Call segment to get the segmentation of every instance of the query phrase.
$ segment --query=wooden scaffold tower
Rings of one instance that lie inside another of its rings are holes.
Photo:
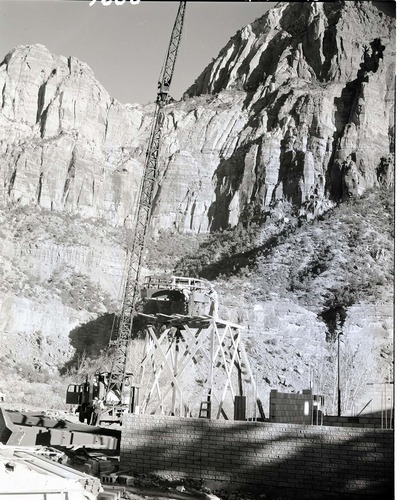
[[[144,414],[162,414],[191,417],[218,418],[241,420],[246,420],[246,400],[248,395],[253,399],[255,416],[264,417],[264,413],[260,402],[257,397],[257,390],[243,342],[242,335],[244,328],[240,325],[220,319],[214,315],[191,315],[174,313],[166,314],[159,312],[148,314],[144,312],[139,315],[145,322],[145,345],[140,367],[139,383],[140,393],[135,411]],[[188,295],[194,290],[198,290],[198,279],[184,284],[184,290],[179,286],[182,296],[188,303]],[[214,307],[214,291],[207,293],[203,287],[195,297],[212,297],[208,302]],[[160,286],[163,290],[154,293],[152,284],[152,303],[157,299],[164,299],[164,283]],[[169,295],[179,288],[175,281],[169,288]],[[185,311],[199,310],[188,306]],[[165,311],[164,300],[159,302]],[[216,313],[216,309],[211,307],[212,311]]]

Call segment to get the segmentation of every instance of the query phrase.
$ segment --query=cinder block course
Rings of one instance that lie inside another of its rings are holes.
[[[366,488],[373,486],[379,490],[381,485],[387,488],[393,477],[393,432],[388,430],[288,424],[245,422],[148,416],[129,415],[124,418],[121,448],[121,464],[124,469],[149,472],[154,470],[173,471],[176,475],[187,476],[197,479],[232,482],[238,486],[250,484],[270,487],[289,486],[293,489],[317,490],[326,496],[330,493],[364,491],[357,485],[366,483]]]

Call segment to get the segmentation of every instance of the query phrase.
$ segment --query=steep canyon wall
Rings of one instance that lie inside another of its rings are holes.
[[[296,205],[326,205],[345,196],[359,195],[372,186],[392,184],[392,170],[390,155],[393,151],[395,48],[394,20],[385,16],[369,3],[340,2],[322,3],[283,3],[237,33],[188,90],[185,99],[168,107],[160,162],[161,168],[154,223],[158,227],[174,227],[181,231],[203,232],[235,225],[249,204],[259,211],[266,211],[272,203],[284,198]],[[0,86],[2,90],[2,111],[0,118],[1,175],[4,181],[2,201],[21,204],[34,204],[53,210],[66,210],[90,217],[101,217],[114,224],[123,224],[134,212],[152,110],[150,106],[122,105],[113,99],[97,81],[87,65],[71,57],[54,56],[42,45],[19,47],[7,55],[0,68]]]
[[[371,188],[389,188],[393,182],[395,66],[395,20],[381,13],[370,2],[282,3],[236,33],[185,93],[183,100],[167,105],[152,219],[152,229],[195,234],[233,227],[252,216],[265,217],[279,202],[290,204],[309,218],[322,213],[344,199],[361,195]],[[119,297],[129,229],[133,226],[137,199],[154,105],[121,104],[110,96],[87,65],[73,57],[55,56],[44,45],[17,46],[0,64],[1,109],[0,114],[1,237],[0,250],[3,295],[0,299],[0,329],[8,335],[0,337],[3,354],[12,355],[25,343],[24,358],[46,357],[50,366],[64,363],[73,355],[72,329],[114,311]],[[244,319],[255,334],[283,332],[293,353],[301,341],[321,347],[327,329],[314,312],[281,300],[277,296],[265,301],[247,301]],[[301,369],[296,383],[305,383],[308,375],[297,365],[296,373],[284,376],[264,375],[274,387],[289,386]],[[377,330],[384,321],[385,312],[374,320]],[[49,347],[44,339],[52,337],[62,339]],[[381,308],[390,310],[390,293]],[[231,314],[239,320],[238,308]],[[360,314],[367,315],[366,305]]]

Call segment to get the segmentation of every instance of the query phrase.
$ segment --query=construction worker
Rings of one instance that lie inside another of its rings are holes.
[[[102,399],[98,399],[98,397],[95,397],[93,403],[93,412],[91,425],[96,425],[100,420],[101,415],[105,407],[104,403]]]

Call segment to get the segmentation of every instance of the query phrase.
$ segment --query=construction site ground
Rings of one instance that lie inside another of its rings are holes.
[[[101,500],[110,498],[132,500],[150,499],[155,500],[171,499],[180,500],[240,500],[271,499],[275,498],[264,493],[238,492],[233,490],[230,484],[204,482],[187,478],[183,479],[164,473],[156,474],[136,474],[132,471],[121,470],[118,453],[114,450],[98,449],[91,449],[83,446],[63,447],[53,446],[50,450],[58,450],[60,455],[52,458],[66,466],[81,473],[88,474],[100,479],[106,495],[114,493],[114,496],[97,496]],[[17,404],[9,405],[2,403],[1,409],[12,412],[20,412],[27,415],[42,415],[63,422],[74,424],[80,424],[77,414],[63,410],[43,410],[29,405]],[[47,447],[32,446],[31,450],[34,452],[41,448],[45,449]],[[112,427],[118,425],[112,423]],[[25,452],[28,447],[24,447]]]

